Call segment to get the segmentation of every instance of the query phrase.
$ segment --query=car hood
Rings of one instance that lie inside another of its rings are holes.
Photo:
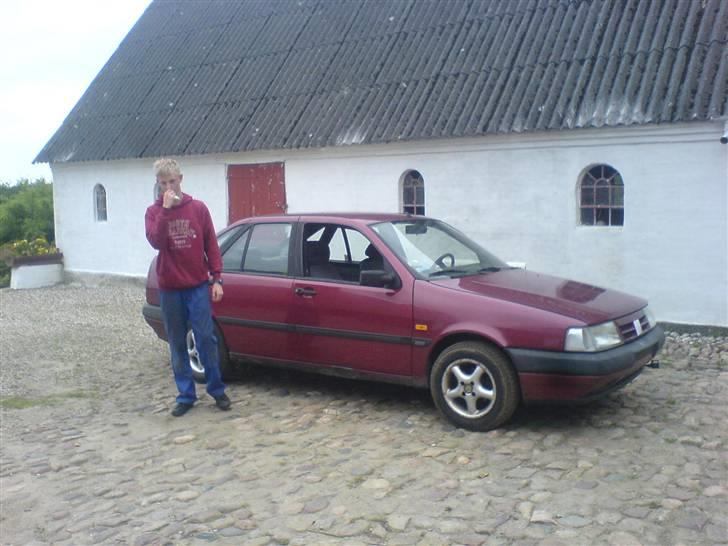
[[[433,284],[457,290],[515,303],[575,318],[589,324],[594,324],[617,318],[635,312],[648,304],[645,300],[617,291],[521,269],[506,269],[500,271],[462,277],[431,280]]]

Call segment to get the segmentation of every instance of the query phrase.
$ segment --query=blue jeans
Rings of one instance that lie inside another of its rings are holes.
[[[194,334],[199,358],[204,367],[206,380],[206,390],[214,398],[224,394],[225,386],[222,381],[219,366],[218,343],[212,320],[210,299],[207,282],[196,287],[178,290],[160,290],[160,301],[164,325],[168,338],[175,381],[179,394],[176,399],[178,403],[193,405],[197,399],[195,382],[193,378],[186,341],[186,336],[189,323]]]

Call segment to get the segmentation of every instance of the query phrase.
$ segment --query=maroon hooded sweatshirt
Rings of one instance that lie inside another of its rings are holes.
[[[215,280],[220,278],[221,266],[221,257],[211,216],[205,204],[183,193],[180,204],[168,209],[163,208],[161,197],[152,205],[147,208],[145,218],[146,236],[151,246],[159,251],[156,265],[156,269],[160,290],[177,290],[195,287],[208,280],[210,273]]]

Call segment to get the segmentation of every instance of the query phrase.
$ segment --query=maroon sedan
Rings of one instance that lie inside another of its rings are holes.
[[[629,383],[653,360],[665,340],[643,298],[509,266],[442,221],[419,216],[383,214],[316,214],[249,218],[231,225],[218,235],[223,259],[224,300],[213,305],[223,376],[229,375],[234,365],[264,364],[429,388],[436,406],[455,425],[473,430],[488,430],[506,423],[521,402],[591,400]],[[161,339],[166,338],[161,318],[157,280],[153,263],[149,271],[144,317]],[[190,358],[197,380],[205,380],[191,331],[187,338]]]

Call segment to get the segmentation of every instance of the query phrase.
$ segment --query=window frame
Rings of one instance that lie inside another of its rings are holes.
[[[423,216],[426,214],[426,198],[424,177],[418,170],[410,169],[403,174],[400,186],[401,213]],[[407,192],[411,187],[412,199],[407,199]]]
[[[607,163],[598,163],[587,167],[579,177],[577,185],[577,225],[587,227],[597,227],[620,228],[624,226],[625,216],[625,185],[621,172]],[[599,203],[605,196],[606,190],[606,203]],[[591,216],[588,222],[584,220],[587,215]]]
[[[94,187],[93,191],[94,213],[94,218],[96,223],[108,222],[108,201],[106,189],[102,184],[98,183]],[[102,199],[102,205],[100,208],[100,201]]]

